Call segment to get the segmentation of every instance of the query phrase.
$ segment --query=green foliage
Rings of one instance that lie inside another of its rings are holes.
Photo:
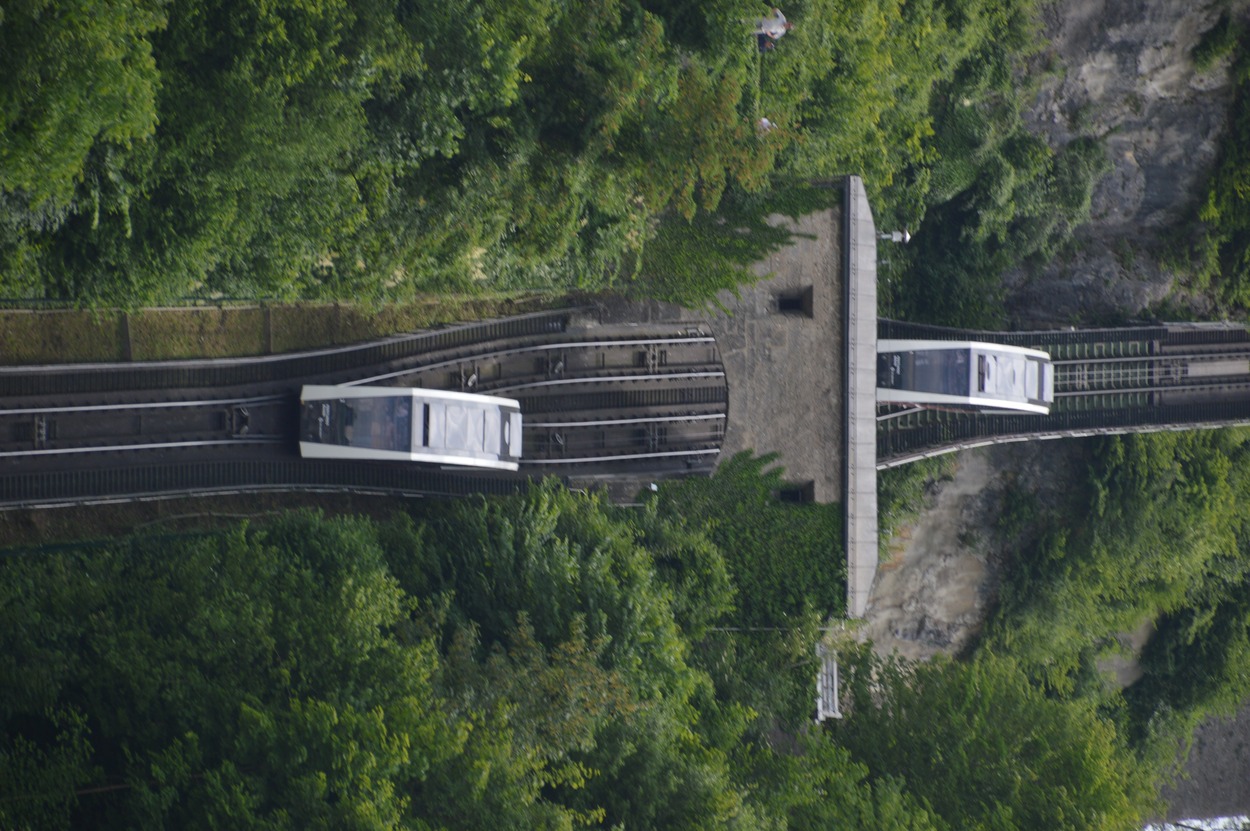
[[[1152,734],[1184,733],[1209,715],[1231,715],[1250,694],[1250,616],[1247,604],[1250,599],[1250,532],[1242,518],[1246,514],[1240,507],[1248,496],[1241,431],[1232,434],[1206,451],[1213,457],[1211,465],[1226,466],[1230,497],[1226,506],[1229,516],[1220,524],[1233,539],[1224,543],[1202,565],[1202,571],[1189,581],[1183,602],[1167,609],[1156,619],[1156,627],[1141,656],[1144,677],[1125,692],[1136,735],[1146,740]]]
[[[925,495],[934,483],[950,477],[954,468],[954,457],[948,454],[881,471],[878,477],[878,522],[881,544],[887,545],[892,534],[903,525],[915,518],[923,507]]]
[[[67,827],[78,804],[79,790],[99,778],[99,771],[90,765],[91,749],[85,716],[75,710],[62,708],[31,716],[31,732],[46,740],[39,742],[20,734],[7,741],[0,751],[0,819],[14,827],[29,828]]]
[[[14,9],[2,26],[10,69],[0,94],[8,95],[5,143],[0,148],[0,190],[17,214],[0,235],[0,273],[8,290],[42,292],[84,301],[140,302],[194,291],[289,296],[411,290],[415,286],[460,284],[477,279],[487,248],[506,270],[551,266],[575,249],[614,247],[585,255],[601,268],[641,245],[642,220],[672,204],[690,212],[696,190],[710,207],[730,180],[757,186],[772,162],[734,111],[743,86],[747,52],[732,66],[714,66],[670,54],[658,21],[634,5],[608,0],[578,6],[575,14],[553,2],[420,4],[313,2],[276,10],[248,0],[201,4],[170,0],[167,13],[121,5],[89,26],[69,16],[24,36],[40,9]],[[76,102],[85,88],[109,92],[83,119]],[[46,75],[58,79],[34,100],[32,79]],[[43,158],[32,147],[60,147],[56,158]],[[57,123],[57,113],[73,113],[79,123]],[[67,134],[69,141],[46,141],[53,130]],[[686,99],[681,110],[665,107],[679,95]]]
[[[390,0],[320,0],[276,10],[253,0],[112,4],[87,17],[31,0],[0,21],[0,112],[5,120],[0,147],[0,291],[97,303],[137,304],[192,293],[298,297],[406,297],[420,291],[478,288],[600,289],[637,276],[636,290],[695,305],[749,277],[743,261],[783,239],[760,222],[765,204],[804,193],[804,181],[859,171],[885,202],[887,215],[919,219],[934,155],[932,96],[958,75],[992,76],[1022,44],[1022,10],[989,4],[902,3],[897,0],[808,0],[786,10],[797,25],[773,52],[760,56],[748,29],[750,13],[738,4],[597,0],[572,6],[548,0],[398,4]],[[710,218],[729,194],[723,221]],[[778,127],[760,132],[764,115]]]
[[[732,607],[725,610],[718,627],[705,629],[692,658],[712,678],[718,697],[742,703],[755,714],[750,727],[761,739],[770,729],[801,730],[811,715],[812,678],[816,670],[814,651],[825,621],[841,615],[845,602],[845,572],[840,505],[788,504],[777,499],[785,470],[774,466],[775,456],[756,457],[746,452],[724,462],[710,479],[693,478],[664,484],[656,501],[659,517],[675,524],[697,524],[720,551],[735,591]]]
[[[1173,772],[1178,742],[1184,745],[1194,727],[1214,715],[1230,715],[1250,696],[1250,592],[1250,533],[1241,507],[1250,495],[1245,463],[1247,433],[1239,429],[1193,433],[1164,433],[1102,439],[1092,444],[1088,475],[1065,503],[1047,508],[1037,501],[1009,498],[1007,525],[1000,529],[1020,546],[1005,570],[998,605],[990,617],[978,653],[1010,654],[1033,683],[1055,698],[1085,701],[1116,720],[1144,770]],[[1100,661],[1125,650],[1120,641],[1131,631],[1148,635],[1138,661],[1142,676],[1122,691],[1115,689]]]
[[[0,192],[11,204],[22,202],[25,215],[16,219],[34,230],[50,223],[71,202],[76,185],[88,177],[88,159],[93,151],[123,150],[150,137],[157,125],[156,96],[160,83],[148,36],[165,25],[164,3],[124,0],[89,4],[55,3],[48,0],[24,0],[5,4],[0,24],[0,153]]]
[[[1238,138],[1250,127],[1250,51],[1243,28],[1223,18],[1200,45],[1212,61],[1229,50],[1234,54],[1230,74],[1234,89],[1226,137],[1220,149],[1220,157],[1197,215],[1197,222],[1184,233],[1180,244],[1193,268],[1193,283],[1197,288],[1213,287],[1223,302],[1234,308],[1244,309],[1250,306],[1250,152]],[[1236,48],[1227,44],[1236,40]]]
[[[451,692],[460,701],[468,678],[473,700],[491,701],[509,684],[495,673],[523,671],[538,682],[507,697],[512,735],[552,751],[565,750],[542,784],[552,800],[578,816],[644,828],[719,827],[740,810],[747,795],[733,783],[724,745],[731,748],[740,736],[742,720],[733,706],[700,713],[696,703],[712,701],[709,679],[687,661],[689,645],[677,623],[680,618],[702,628],[717,617],[731,593],[719,555],[698,533],[670,523],[653,510],[643,514],[640,532],[595,497],[580,496],[551,481],[516,499],[431,506],[420,531],[401,519],[384,537],[390,560],[403,585],[417,597],[442,597],[447,606],[438,630],[440,641],[451,643],[458,679]],[[494,797],[475,807],[482,795],[466,794],[464,809],[449,803],[445,817],[478,816],[489,825]],[[488,654],[488,673],[475,683],[472,662]],[[691,593],[674,602],[671,590],[711,588],[710,597]],[[452,777],[427,794],[457,788]],[[663,581],[652,565],[654,556],[662,560]],[[655,556],[640,545],[643,540],[657,546]],[[556,661],[582,660],[564,669]],[[571,686],[581,675],[587,686]]]
[[[1029,828],[1028,820],[1099,816],[1117,828],[1135,784],[1105,725],[1089,709],[1045,699],[1004,662],[880,673],[873,690],[857,685],[854,714],[834,733],[808,730],[817,615],[790,615],[762,634],[732,626],[743,597],[759,604],[758,589],[727,565],[712,537],[739,541],[739,566],[755,525],[781,532],[776,518],[752,521],[732,515],[773,512],[768,461],[740,457],[723,478],[664,489],[639,510],[617,509],[549,483],[507,500],[422,504],[418,520],[400,518],[384,525],[299,514],[211,535],[140,537],[73,551],[0,560],[0,824],[57,828],[175,827],[565,829],[580,827],[776,829],[855,826],[917,831],[984,826],[987,815]],[[792,511],[798,539],[823,540],[820,523]],[[779,535],[766,551],[779,558],[791,542]]]
[[[393,826],[407,804],[393,781],[420,775],[455,750],[460,738],[442,714],[431,683],[438,659],[430,644],[402,644],[392,634],[404,611],[402,596],[361,522],[321,522],[295,515],[263,531],[242,529],[221,537],[125,540],[103,550],[4,561],[4,666],[0,702],[5,759],[30,758],[29,742],[46,743],[50,729],[31,717],[49,711],[59,733],[41,765],[54,770],[70,821],[50,827],[125,827],[161,824],[187,828],[263,824],[276,828]],[[8,790],[0,799],[0,811],[12,820],[29,806]]]
[[[458,629],[445,658],[439,689],[455,704],[448,716],[471,728],[463,752],[432,768],[430,774],[414,786],[412,795],[423,816],[440,825],[467,828],[558,828],[602,817],[602,810],[573,811],[548,798],[554,788],[582,789],[596,773],[576,758],[592,748],[608,723],[638,709],[618,672],[601,667],[599,645],[587,641],[584,630],[574,623],[567,640],[550,650],[537,643],[523,616],[508,643],[488,650],[484,659],[472,629]]]
[[[935,167],[935,179],[941,178],[945,188],[961,188],[950,200],[931,208],[922,231],[917,232],[906,250],[892,255],[905,257],[908,265],[901,290],[896,294],[891,313],[907,319],[971,328],[1000,328],[1003,324],[1003,291],[1000,274],[1031,259],[1042,261],[1054,257],[1076,228],[1088,218],[1093,187],[1110,166],[1103,147],[1093,140],[1076,139],[1057,156],[1024,128],[1015,109],[1009,110],[1010,131],[1004,136],[993,136],[992,123],[970,115],[978,130],[989,132],[977,140],[989,142],[970,154],[965,150],[954,155],[964,169],[956,173],[947,164]]]
[[[684,634],[692,641],[698,641],[706,636],[713,625],[732,613],[737,590],[720,548],[711,541],[706,532],[706,519],[697,515],[678,514],[669,503],[667,511],[661,514],[661,500],[652,499],[628,517],[628,523],[634,530],[638,543],[649,552],[657,578],[669,588],[672,611]]]
[[[835,738],[878,779],[896,778],[954,829],[1136,829],[1152,813],[1153,785],[1117,735],[1114,725],[1104,720],[1089,701],[1059,700],[1041,693],[1013,662],[988,653],[967,664],[943,660],[914,664],[876,658],[866,651],[846,661],[854,712],[835,725]]]
[[[692,478],[664,485],[661,491],[661,514],[704,517],[708,535],[723,551],[732,579],[739,589],[735,615],[738,626],[776,625],[814,610],[823,616],[841,615],[845,600],[845,558],[842,553],[840,505],[784,504],[775,497],[783,485],[784,469],[774,465],[776,454],[757,457],[746,451],[723,463],[710,479]]]
[[[1244,33],[1242,24],[1234,20],[1225,11],[1214,25],[1204,33],[1192,52],[1192,58],[1198,71],[1207,71],[1217,62],[1235,52]]]
[[[881,227],[909,227],[913,233],[912,243],[885,256],[903,261],[887,269],[902,278],[883,292],[887,314],[906,319],[973,328],[1001,328],[1003,301],[1000,275],[1008,269],[1053,258],[1068,243],[1075,228],[1088,219],[1093,185],[1111,167],[1101,143],[1078,137],[1056,154],[1026,127],[1020,113],[1031,99],[1020,65],[1038,46],[1032,5],[986,3],[944,8],[950,30],[958,33],[944,59],[949,69],[932,73],[933,88],[923,101],[929,131],[896,184],[883,190],[874,209]]]
[[[829,207],[834,196],[829,190],[809,185],[793,185],[782,189],[752,194],[733,188],[726,194],[715,214],[701,213],[689,219],[669,215],[659,224],[654,237],[646,244],[637,273],[623,288],[627,294],[677,303],[692,309],[706,303],[722,291],[736,291],[737,286],[758,279],[748,267],[791,242],[794,235],[783,225],[770,223],[771,216],[780,215],[796,220],[805,215]]]
[[[1240,661],[1235,609],[1245,572],[1243,552],[1246,528],[1237,506],[1246,494],[1244,432],[1230,431],[1194,433],[1164,433],[1099,440],[1085,487],[1074,492],[1071,509],[1062,516],[1037,516],[1033,546],[1019,553],[1003,586],[999,608],[987,629],[987,643],[993,650],[1014,655],[1028,674],[1055,691],[1079,690],[1098,653],[1113,645],[1114,636],[1160,617],[1159,639],[1148,647],[1146,668],[1153,676],[1133,693],[1139,729],[1157,712],[1199,710],[1240,690],[1240,682],[1214,684],[1202,695],[1181,674],[1196,665],[1178,660],[1179,651],[1189,645],[1212,652],[1212,676],[1235,673]]]
[[[516,607],[497,642],[483,643],[468,590],[464,607],[448,606],[449,594],[406,595],[389,572],[370,525],[294,515],[261,530],[244,529],[217,537],[135,539],[97,551],[3,562],[4,681],[0,688],[0,763],[8,775],[0,786],[0,817],[46,820],[50,827],[130,827],[134,825],[312,827],[567,827],[604,818],[644,826],[684,812],[715,826],[737,802],[722,755],[693,737],[697,717],[688,700],[700,678],[682,662],[683,644],[643,552],[629,545],[629,528],[608,519],[599,504],[547,487],[491,511],[460,505],[461,525],[485,534],[498,523],[547,528],[546,549],[528,546],[529,561],[478,561],[485,572],[464,584],[503,599],[493,582],[542,572],[555,597],[585,596],[597,609],[561,607],[544,618],[559,633],[553,644],[542,644],[524,609]],[[411,525],[399,524],[383,535],[389,556],[439,562]],[[590,552],[579,547],[603,531],[620,541]],[[571,545],[586,569],[566,559]],[[496,526],[501,550],[510,538]],[[28,788],[47,797],[29,801]]]
[[[805,4],[805,21],[829,20],[830,26],[800,25],[786,37],[796,40],[764,66],[764,86],[782,91],[777,101],[769,100],[769,117],[780,124],[802,123],[805,129],[787,160],[786,169],[804,175],[828,176],[849,171],[859,172],[875,189],[889,186],[897,173],[925,157],[924,139],[932,133],[927,111],[932,88],[966,52],[969,43],[936,2],[904,3],[891,0],[851,3],[817,0]]]
[[[627,668],[645,663],[652,678],[667,674],[675,682],[684,676],[683,647],[667,594],[652,570],[649,554],[639,546],[630,525],[614,520],[599,499],[581,497],[552,482],[535,489],[527,498],[484,502],[468,500],[440,506],[427,517],[419,532],[399,529],[387,542],[392,568],[406,590],[415,596],[445,595],[454,598],[450,622],[457,627],[472,626],[485,647],[507,642],[523,614],[534,639],[550,648],[564,641],[576,620],[589,641],[602,644],[604,665]]]
[[[1137,739],[1149,739],[1153,733],[1169,736],[1177,733],[1184,735],[1209,716],[1233,716],[1250,694],[1250,577],[1246,574],[1244,542],[1239,560],[1229,564],[1228,574],[1208,576],[1208,595],[1188,606],[1162,616],[1140,659],[1144,676],[1125,692]]]
[[[870,780],[867,768],[856,762],[833,734],[823,731],[808,731],[796,738],[795,752],[774,754],[754,753],[752,760],[757,786],[770,803],[782,809],[787,828],[869,828],[884,831],[926,831],[945,828],[942,821],[925,808],[898,780],[888,777]]]

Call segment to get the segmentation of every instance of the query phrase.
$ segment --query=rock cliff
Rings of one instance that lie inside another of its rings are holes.
[[[1160,263],[1161,245],[1178,224],[1191,215],[1216,160],[1231,96],[1226,60],[1200,73],[1190,55],[1204,33],[1215,24],[1226,5],[1211,3],[1193,5],[1166,0],[1059,0],[1044,7],[1043,20],[1048,46],[1030,68],[1038,78],[1039,95],[1025,117],[1032,128],[1058,148],[1081,134],[1103,139],[1112,169],[1094,191],[1090,223],[1077,234],[1077,251],[1069,258],[1012,274],[1010,311],[1018,327],[1030,328],[1133,317],[1168,296],[1178,278]],[[1232,12],[1244,15],[1249,4],[1239,0]],[[1201,312],[1202,300],[1185,298]]]

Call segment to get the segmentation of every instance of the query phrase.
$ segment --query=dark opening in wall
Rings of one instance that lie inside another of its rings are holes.
[[[801,483],[785,483],[778,491],[777,496],[779,501],[796,504],[806,504],[815,502],[814,480]]]
[[[776,295],[777,311],[782,314],[797,315],[813,317],[813,290],[811,285],[801,289],[787,290]]]

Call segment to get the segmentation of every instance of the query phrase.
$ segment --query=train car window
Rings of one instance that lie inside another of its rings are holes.
[[[330,441],[332,443],[361,448],[410,452],[412,440],[411,415],[411,402],[409,398],[391,397],[377,397],[335,401],[335,408],[338,418],[331,421],[339,425]]]
[[[878,355],[878,387],[963,396],[970,396],[971,386],[970,354],[967,348],[962,349],[918,350],[907,352],[886,352]]]

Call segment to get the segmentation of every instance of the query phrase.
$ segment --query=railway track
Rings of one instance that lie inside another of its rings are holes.
[[[345,384],[397,384],[477,392],[498,391],[504,386],[516,387],[527,379],[552,382],[620,370],[645,370],[655,373],[669,367],[719,363],[713,337],[696,332],[683,337],[580,339],[574,336],[517,342],[493,342],[472,350],[453,350],[433,352],[411,361],[395,362],[403,365],[382,373],[359,376]]]
[[[878,411],[878,467],[890,467],[949,450],[997,442],[1147,430],[1178,429],[1243,423],[1250,415],[1250,338],[1243,327],[1187,325],[1032,333],[984,333],[949,330],[883,321],[882,330],[897,338],[901,333],[941,340],[976,339],[1044,349],[1051,354],[1055,371],[1055,399],[1049,415],[956,411],[898,407]]]
[[[164,402],[17,407],[0,410],[0,459],[9,459],[96,453],[103,451],[144,450],[217,446],[242,442],[252,444],[288,442],[293,433],[289,426],[295,403],[290,396],[271,396]]]
[[[424,356],[442,353],[471,355],[480,344],[537,341],[565,332],[573,315],[581,310],[565,310],[449,327],[433,331],[402,335],[366,343],[287,354],[228,359],[0,367],[0,398],[24,397],[105,395],[119,391],[260,387],[288,384],[294,379],[307,379],[308,383],[343,383],[371,372],[381,373]]]
[[[401,496],[462,496],[474,494],[504,494],[514,492],[526,481],[522,478],[459,471],[451,472],[434,468],[377,463],[366,464],[284,457],[271,459],[244,458],[145,462],[120,466],[101,466],[26,474],[0,473],[0,508],[51,507],[79,504],[102,504],[176,496],[220,495],[274,491],[345,492]]]
[[[310,353],[224,361],[0,368],[0,507],[141,498],[158,495],[293,489],[446,495],[513,491],[531,475],[607,475],[627,472],[660,475],[703,469],[713,465],[724,435],[728,394],[714,339],[699,329],[593,335],[569,329],[570,311],[489,322]],[[500,394],[523,402],[525,459],[522,475],[470,472],[391,463],[363,464],[297,458],[298,390],[305,384],[384,384]]]

